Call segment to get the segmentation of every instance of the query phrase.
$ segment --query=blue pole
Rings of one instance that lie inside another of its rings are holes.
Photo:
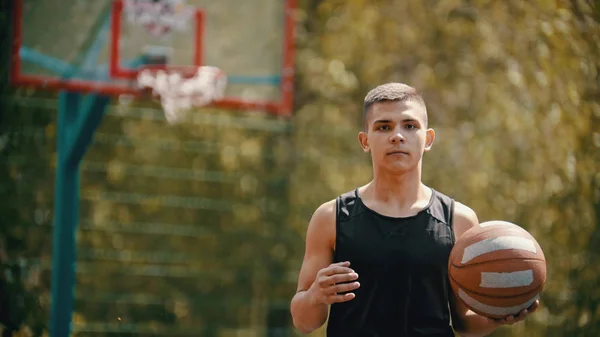
[[[59,98],[57,144],[57,166],[55,184],[53,249],[52,260],[50,327],[50,336],[55,337],[69,337],[71,332],[76,266],[76,236],[79,217],[80,181],[80,162],[93,139],[93,134],[101,122],[105,110],[110,98],[89,93],[83,102],[79,93],[61,92]]]
[[[100,124],[105,110],[109,102],[109,98],[90,93],[82,101],[82,94],[70,92],[61,92],[59,96],[57,142],[57,166],[55,184],[54,219],[51,290],[50,327],[50,337],[69,337],[72,329],[72,316],[74,305],[74,291],[75,287],[77,246],[76,237],[79,217],[80,183],[80,163],[87,149],[92,142],[95,131]],[[97,34],[94,42],[82,60],[84,66],[90,66],[95,63],[100,53],[102,42],[105,38],[110,17],[106,17],[104,24]],[[76,74],[80,69],[70,66],[61,68],[67,72],[61,77],[69,78]]]
[[[76,229],[78,216],[79,190],[79,171],[77,166],[69,165],[67,158],[71,141],[69,126],[76,120],[81,94],[61,92],[59,98],[57,145],[57,167],[55,183],[54,220],[51,290],[52,291],[50,330],[53,337],[63,336],[68,337],[71,326],[72,303],[69,299],[73,297],[73,289],[75,277],[76,243]]]

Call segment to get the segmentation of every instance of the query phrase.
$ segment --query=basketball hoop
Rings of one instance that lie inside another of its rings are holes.
[[[127,19],[131,23],[145,26],[149,33],[156,36],[162,36],[168,33],[173,29],[182,31],[188,28],[188,24],[194,14],[194,10],[186,5],[186,0],[124,0],[125,7],[124,10],[127,15]]]
[[[147,66],[140,71],[137,77],[138,88],[143,91],[150,90],[153,96],[159,96],[167,121],[171,124],[179,123],[184,119],[191,108],[196,107],[202,107],[210,104],[214,101],[223,98],[227,83],[227,79],[224,73],[219,68],[211,66],[191,67],[157,67]]]

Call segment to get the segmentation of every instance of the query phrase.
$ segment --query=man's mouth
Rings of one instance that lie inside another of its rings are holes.
[[[403,151],[399,151],[399,150],[397,151],[393,151],[388,153],[388,155],[408,155],[408,152]]]

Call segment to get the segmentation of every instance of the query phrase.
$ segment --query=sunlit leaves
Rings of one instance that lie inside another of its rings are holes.
[[[548,260],[549,278],[543,300],[543,319],[527,325],[527,335],[544,336],[551,334],[543,325],[570,326],[571,317],[577,317],[575,324],[562,332],[574,336],[574,329],[594,325],[600,318],[578,308],[571,300],[586,295],[577,289],[584,283],[593,284],[594,267],[584,265],[589,259],[588,237],[596,230],[597,217],[592,202],[598,203],[598,142],[598,86],[597,82],[599,29],[591,8],[585,2],[505,1],[457,1],[419,2],[383,1],[375,3],[330,0],[321,2],[316,10],[307,9],[306,20],[318,35],[313,38],[307,37],[300,52],[303,57],[298,64],[304,90],[316,92],[315,99],[299,102],[297,129],[300,134],[328,124],[339,131],[297,140],[307,159],[295,170],[293,182],[298,194],[311,196],[297,201],[306,204],[306,214],[295,227],[304,230],[308,214],[319,204],[370,180],[369,164],[354,138],[360,127],[361,102],[368,89],[385,81],[399,81],[414,85],[425,94],[432,126],[438,133],[432,152],[425,154],[425,182],[473,207],[482,221],[500,218],[521,224],[539,238]],[[357,79],[359,85],[353,90],[340,92],[331,88],[336,76],[326,70],[331,62],[341,62]],[[497,336],[524,335],[524,329],[502,329]],[[338,125],[335,116],[354,119],[355,125]],[[327,107],[331,102],[344,107],[339,112]],[[591,270],[587,277],[574,277],[585,270]],[[598,308],[598,302],[587,301],[588,305]]]

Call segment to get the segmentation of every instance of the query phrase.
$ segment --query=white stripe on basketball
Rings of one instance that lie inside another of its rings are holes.
[[[516,249],[529,251],[533,253],[537,252],[534,242],[530,239],[516,236],[501,236],[480,241],[465,248],[461,263],[464,264],[473,259],[481,255],[492,252],[501,250]]]
[[[524,309],[528,308],[539,298],[539,294],[537,294],[531,299],[526,302],[519,305],[507,307],[502,307],[492,306],[482,303],[471,297],[461,289],[459,289],[459,296],[467,305],[476,310],[485,313],[493,315],[502,316],[514,315],[517,314]]]
[[[509,226],[515,227],[517,228],[521,228],[521,227],[515,224],[509,222],[496,220],[494,221],[487,221],[479,224],[480,227],[487,227],[496,225]]]
[[[523,270],[525,271],[507,272],[481,272],[481,280],[480,287],[487,288],[507,288],[529,286],[533,283],[533,270]]]

